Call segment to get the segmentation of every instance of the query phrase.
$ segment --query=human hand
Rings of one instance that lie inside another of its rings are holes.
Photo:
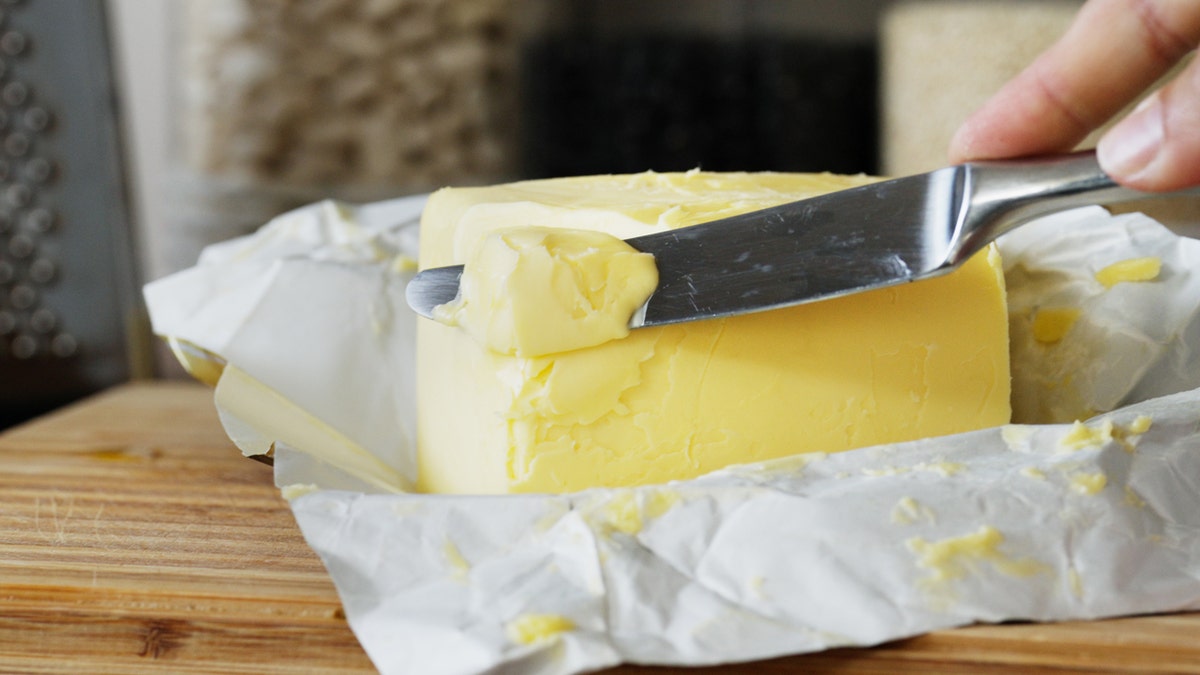
[[[1062,38],[1001,89],[961,126],[951,142],[950,159],[954,163],[975,159],[992,159],[1068,151],[1131,102],[1200,44],[1200,0],[1088,0]],[[1174,79],[1149,97],[1102,136],[1096,148],[1101,167],[1117,182],[1143,191],[1165,191],[1200,185],[1200,59],[1193,59]]]

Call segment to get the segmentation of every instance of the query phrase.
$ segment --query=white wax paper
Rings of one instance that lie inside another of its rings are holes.
[[[415,476],[413,338],[415,320],[402,299],[416,245],[413,223],[423,200],[412,198],[361,207],[322,203],[281,217],[253,235],[208,249],[196,267],[148,286],[146,293],[156,331],[210,351],[346,441],[331,445],[304,438],[275,443],[276,476],[309,543],[324,561],[344,603],[348,621],[376,666],[384,673],[577,672],[622,663],[715,664],[879,642],[978,621],[1079,619],[1200,608],[1200,282],[1200,242],[1178,237],[1139,214],[1113,218],[1098,208],[1061,214],[1022,228],[1002,242],[1012,309],[1016,396],[1037,397],[1029,408],[1063,423],[1007,427],[828,455],[810,455],[726,469],[694,480],[661,486],[560,495],[468,497],[407,494],[402,489]],[[1105,263],[1151,255],[1164,261],[1160,279],[1103,289],[1092,276]],[[1038,344],[1021,318],[1043,306],[1080,308],[1081,317],[1060,342]],[[245,452],[261,453],[278,440],[239,410],[221,409],[228,432]],[[529,642],[512,631],[524,617],[555,617],[557,629]],[[1080,424],[1069,424],[1072,411],[1116,408]]]

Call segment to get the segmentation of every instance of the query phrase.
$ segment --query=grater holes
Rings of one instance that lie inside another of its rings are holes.
[[[13,107],[20,107],[28,100],[30,93],[28,85],[20,81],[12,81],[5,84],[0,90],[0,100],[6,104]]]
[[[59,249],[50,238],[57,236],[61,218],[53,203],[52,184],[58,182],[60,170],[46,143],[61,121],[44,101],[39,101],[35,85],[23,78],[24,59],[38,56],[34,51],[35,44],[28,33],[15,30],[7,15],[14,11],[19,0],[0,0],[0,364],[6,359],[24,360],[74,357],[82,351],[75,336],[68,333],[67,323],[52,306],[54,287],[63,275],[59,263],[51,254]]]
[[[15,57],[23,55],[29,48],[29,39],[25,34],[14,30],[9,30],[0,34],[0,52],[8,56]]]

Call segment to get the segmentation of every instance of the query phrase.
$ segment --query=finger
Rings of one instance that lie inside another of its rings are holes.
[[[951,142],[950,155],[954,163],[969,159],[1007,157],[1064,151],[1071,148],[1133,100],[1200,42],[1200,3],[1195,0],[1090,0],[1080,11],[1063,37],[1005,86],[965,122]]]
[[[1200,185],[1200,61],[1194,60],[1176,78],[1146,100],[1132,113],[1107,132],[1097,145],[1097,157],[1103,169],[1118,182],[1133,188],[1148,191],[1165,191]]]

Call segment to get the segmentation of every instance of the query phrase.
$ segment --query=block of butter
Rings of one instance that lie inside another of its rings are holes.
[[[567,492],[599,486],[633,486],[690,478],[730,465],[810,452],[831,452],[1002,425],[1010,419],[1010,383],[1005,285],[997,252],[990,248],[951,275],[839,299],[729,318],[634,330],[622,338],[582,349],[529,356],[490,350],[458,328],[422,319],[418,329],[418,490],[448,493]],[[469,260],[491,233],[522,227],[599,231],[622,239],[686,226],[869,182],[870,178],[822,174],[714,173],[696,171],[538,180],[488,187],[443,189],[431,195],[421,222],[420,267],[459,264]]]

